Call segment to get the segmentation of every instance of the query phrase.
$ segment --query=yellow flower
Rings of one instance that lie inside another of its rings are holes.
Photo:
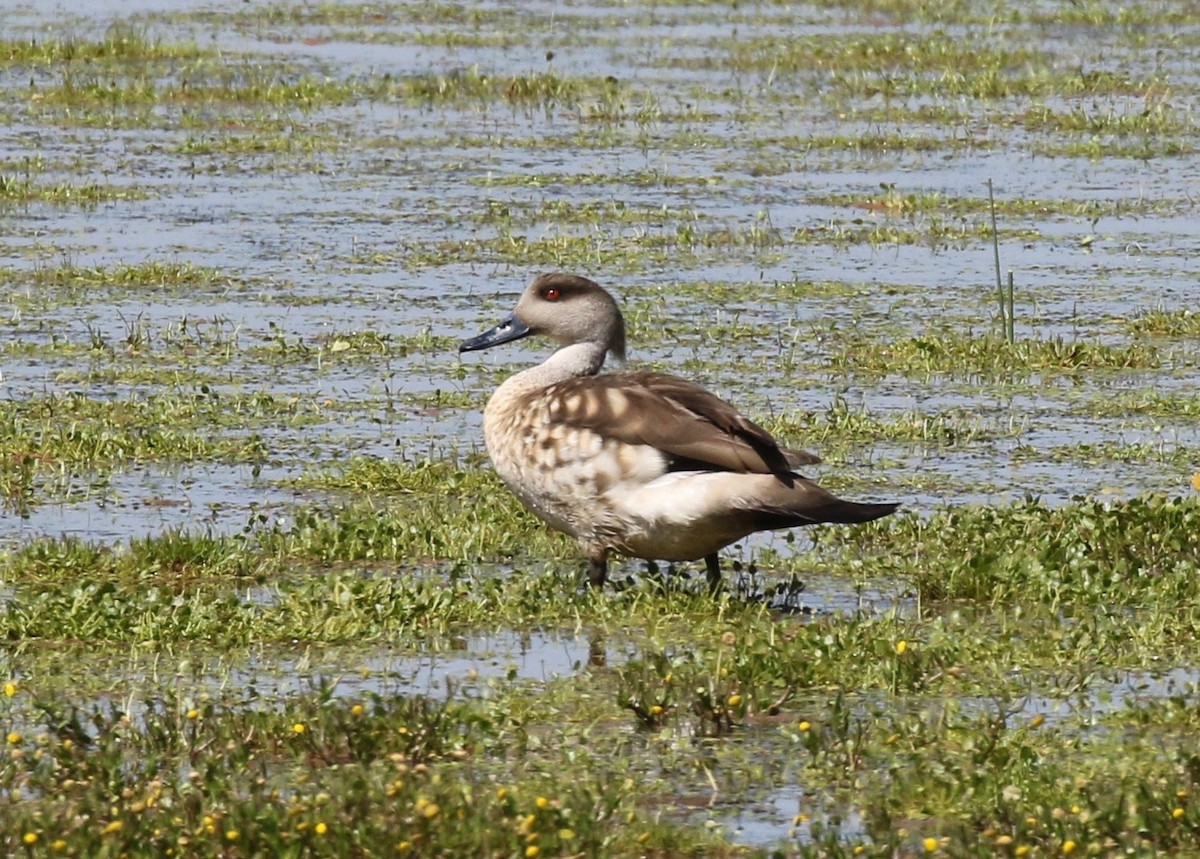
[[[9,744],[16,745],[21,743],[24,737],[19,732],[13,731],[7,734],[6,739]]]
[[[59,839],[51,843],[51,849],[57,852],[64,851],[68,846],[66,840]]]
[[[1016,847],[1014,851],[1015,856],[1020,857],[1024,857],[1029,853],[1031,849],[1029,845],[1021,845]]]
[[[186,718],[189,720],[194,720],[198,719],[200,715],[200,710],[193,708],[186,711]]]
[[[802,732],[808,732],[811,728],[811,724],[807,721],[801,721],[798,725],[798,730]]]
[[[228,841],[236,841],[240,836],[239,830],[231,829],[226,831],[225,836]]]
[[[926,851],[931,853],[937,851],[939,844],[938,840],[933,837],[926,837],[923,841],[923,846]],[[899,645],[896,646],[899,652]],[[903,642],[899,643],[903,645]]]
[[[1185,814],[1185,810],[1181,807],[1177,807],[1173,809],[1172,814],[1173,818],[1178,819],[1182,818]]]
[[[105,826],[101,833],[105,835],[114,834],[121,831],[123,824],[121,820],[114,820]]]
[[[10,698],[16,695],[18,688],[15,682],[10,681],[4,684],[4,692],[5,696]]]
[[[431,820],[439,815],[440,811],[440,807],[435,803],[428,803],[422,808],[421,812],[424,817]]]
[[[559,830],[558,835],[559,839],[563,841],[570,841],[576,837],[576,833],[570,828],[564,828]]]
[[[306,730],[306,726],[302,723],[295,723],[292,727],[292,732],[298,735],[303,734]]]
[[[740,706],[742,702],[742,696],[736,693],[729,696],[727,704],[730,708],[736,708]]]
[[[895,650],[898,655],[903,655],[906,651],[908,646],[906,640],[901,640],[896,642],[895,646]],[[925,840],[928,842],[928,839]]]
[[[1200,492],[1200,472],[1192,474],[1191,483],[1192,487]]]
[[[1068,839],[1062,845],[1061,851],[1063,855],[1068,855],[1074,851],[1077,845],[1075,841]]]
[[[1042,714],[1038,714],[1031,719],[1030,723],[1030,727],[1035,728],[1039,727],[1045,723],[1045,716]]]
[[[649,711],[651,715],[656,717],[662,715],[664,711],[663,707],[659,705],[652,705]]]
[[[315,825],[314,830],[318,836],[322,836],[326,835],[328,831],[328,825],[324,822],[319,822]]]
[[[497,801],[504,801],[508,795],[508,789],[505,787],[500,787],[497,791]]]
[[[405,840],[399,842],[396,846],[395,850],[402,853],[408,851],[412,846],[412,842]]]
[[[550,804],[548,799],[542,796],[538,796],[535,801],[535,805],[540,809],[544,809],[548,808]]]
[[[351,709],[351,713],[355,716],[361,716],[365,711],[363,705],[359,704],[354,704]]]
[[[26,832],[23,837],[23,842],[27,845],[31,846],[37,843],[39,839],[38,833],[33,832]]]
[[[540,852],[540,848],[535,845],[531,845],[526,848],[525,853],[526,859],[534,859],[538,856]]]

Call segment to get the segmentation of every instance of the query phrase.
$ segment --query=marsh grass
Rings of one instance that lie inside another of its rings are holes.
[[[1145,312],[1126,322],[1125,326],[1130,333],[1136,336],[1155,338],[1192,338],[1200,335],[1200,313],[1187,309],[1170,311],[1159,309]]]
[[[910,515],[891,520],[888,526],[869,526],[845,533],[851,540],[877,541],[886,530],[889,572],[913,582],[926,599],[967,599],[990,605],[1040,604],[1054,610],[1102,605],[1144,610],[1167,611],[1180,624],[1179,635],[1200,620],[1194,609],[1200,583],[1193,534],[1200,515],[1200,501],[1145,496],[1111,503],[1083,498],[1062,508],[1048,508],[1034,498],[1007,508],[967,507],[941,512],[926,521]],[[928,553],[940,558],[936,570],[923,571],[920,559]]]
[[[194,393],[165,393],[125,399],[93,399],[82,394],[54,395],[22,401],[0,400],[0,456],[6,464],[0,471],[8,483],[18,476],[23,480],[43,471],[105,469],[148,463],[182,463],[206,461],[258,462],[268,454],[264,441],[251,427],[311,422],[316,417],[299,403],[266,395],[227,395],[200,392]],[[232,434],[223,431],[235,426],[240,432]]]
[[[38,183],[29,178],[0,173],[0,203],[20,204],[43,203],[62,205],[90,205],[117,200],[131,200],[144,199],[147,195],[146,191],[133,187],[123,187],[96,183],[76,184],[61,182],[54,184]]]
[[[0,38],[0,66],[43,66],[75,64],[132,64],[141,62],[192,60],[213,55],[213,51],[202,49],[193,42],[168,42],[153,38],[144,30],[133,26],[117,24],[109,28],[102,39],[94,40],[81,36],[45,38]]]
[[[1140,370],[1161,368],[1166,360],[1155,347],[1137,342],[1120,346],[1082,340],[1017,338],[1011,344],[1006,338],[989,332],[981,335],[951,331],[931,331],[922,336],[898,339],[890,342],[842,337],[830,359],[831,366],[858,372],[914,374],[979,375],[991,376],[1038,373],[1075,373],[1087,370]]]

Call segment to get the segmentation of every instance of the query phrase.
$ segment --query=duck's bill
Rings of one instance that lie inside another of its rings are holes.
[[[503,320],[500,324],[477,336],[462,342],[459,347],[459,353],[486,349],[501,344],[524,338],[532,333],[530,329],[513,314]]]

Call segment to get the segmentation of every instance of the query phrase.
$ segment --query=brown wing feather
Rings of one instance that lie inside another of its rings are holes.
[[[557,405],[550,418],[572,426],[584,427],[627,443],[650,445],[671,455],[733,471],[786,474],[798,464],[820,460],[801,452],[781,450],[772,436],[723,400],[692,382],[673,376],[645,371],[574,378],[554,385],[550,399]]]

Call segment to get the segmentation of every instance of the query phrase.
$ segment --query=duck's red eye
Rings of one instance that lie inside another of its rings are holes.
[[[553,287],[551,287],[546,289],[543,295],[545,300],[552,302],[557,301],[560,297],[560,289]]]

